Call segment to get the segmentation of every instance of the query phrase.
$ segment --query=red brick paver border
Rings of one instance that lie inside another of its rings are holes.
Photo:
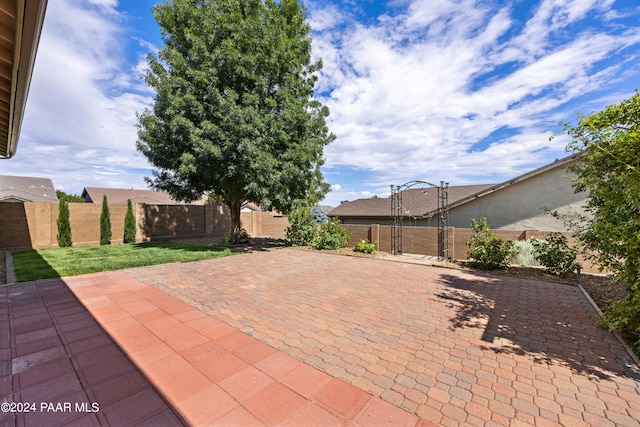
[[[594,326],[598,316],[578,287],[370,259],[337,256],[286,249],[194,263],[128,270],[127,274],[172,295],[229,325],[208,328],[212,337],[219,337],[229,326],[356,387],[434,423],[444,425],[509,425],[515,422],[533,425],[640,425],[638,367],[612,334]],[[300,396],[312,392],[301,374],[298,384],[288,384]],[[353,423],[369,424],[377,417],[355,417]],[[381,404],[364,405],[374,414]]]

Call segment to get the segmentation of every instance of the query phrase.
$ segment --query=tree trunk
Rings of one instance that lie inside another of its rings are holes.
[[[229,206],[231,215],[231,230],[230,235],[232,243],[239,243],[241,239],[241,232],[242,228],[241,223],[241,208],[242,202],[238,201],[229,202]]]

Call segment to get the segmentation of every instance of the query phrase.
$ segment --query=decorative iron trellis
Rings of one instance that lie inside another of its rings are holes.
[[[448,230],[448,216],[449,212],[448,195],[448,183],[441,181],[440,186],[424,181],[410,181],[406,183],[398,186],[391,185],[391,213],[393,221],[392,225],[391,248],[391,252],[395,255],[402,255],[402,235],[403,221],[405,214],[402,202],[402,195],[404,191],[418,184],[423,184],[436,189],[438,193],[438,207],[436,212],[438,223],[438,260],[445,260],[449,258],[448,253],[449,241]]]

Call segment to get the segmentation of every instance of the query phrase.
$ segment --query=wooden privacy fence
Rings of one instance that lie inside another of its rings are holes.
[[[228,208],[222,204],[198,205],[167,205],[133,204],[137,227],[136,241],[141,242],[174,238],[188,238],[211,237],[221,241],[230,230],[230,216]],[[0,203],[0,248],[44,248],[57,246],[57,223],[59,208],[58,203],[44,202],[26,202],[24,203]],[[100,240],[100,217],[102,208],[101,204],[81,203],[69,203],[70,220],[73,244],[78,246],[87,245],[98,245]],[[241,219],[250,236],[284,238],[284,231],[288,224],[287,219],[269,212],[242,212]],[[122,243],[124,234],[124,219],[127,209],[127,204],[109,204],[112,229],[112,243]]]

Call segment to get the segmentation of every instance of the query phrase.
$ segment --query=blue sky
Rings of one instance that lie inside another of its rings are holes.
[[[390,184],[399,185],[411,180],[446,181],[453,185],[500,182],[565,156],[566,137],[550,138],[564,121],[574,122],[578,113],[591,113],[631,96],[640,85],[640,7],[636,0],[389,0],[312,0],[305,2],[312,31],[314,56],[323,60],[324,67],[318,76],[317,97],[332,111],[328,124],[337,139],[325,149],[326,163],[322,170],[332,189],[322,204],[336,205],[343,200],[389,195]],[[153,104],[153,94],[138,77],[146,65],[145,55],[162,47],[160,32],[151,13],[155,0],[49,0],[49,2],[16,157],[0,164],[2,174],[50,177],[57,189],[79,194],[85,186],[146,188],[143,177],[150,175],[150,166],[136,150],[136,114]]]

